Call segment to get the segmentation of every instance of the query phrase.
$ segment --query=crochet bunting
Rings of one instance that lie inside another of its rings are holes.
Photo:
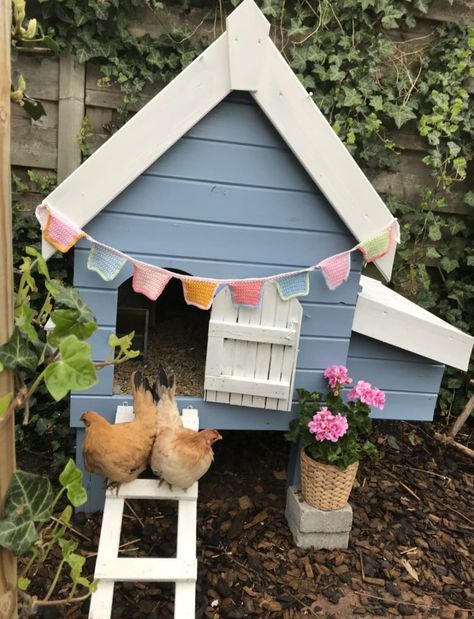
[[[264,286],[266,280],[243,280],[241,281],[233,281],[229,283],[233,299],[234,305],[242,305],[255,308],[259,305],[263,286]]]
[[[172,275],[164,272],[157,268],[150,265],[142,264],[135,264],[132,285],[134,291],[143,294],[151,300],[155,301],[161,294],[172,277]]]
[[[215,293],[219,284],[215,282],[206,281],[191,279],[182,279],[183,289],[183,293],[187,304],[196,306],[196,307],[207,310],[211,307]]]
[[[349,251],[328,258],[324,260],[318,265],[321,269],[327,285],[330,290],[334,290],[348,278],[350,270],[351,260],[351,252]]]
[[[125,264],[126,263],[126,259],[103,247],[94,243],[93,243],[90,250],[87,261],[87,268],[99,274],[104,281],[112,281],[119,273]]]
[[[50,244],[63,253],[67,252],[78,240],[86,235],[80,228],[71,222],[65,217],[56,212],[44,205],[39,205],[36,210],[36,215],[38,220],[42,226],[43,230],[43,236]]]
[[[392,226],[384,230],[366,241],[356,246],[362,253],[366,262],[369,263],[385,255],[390,249],[392,237]]]
[[[296,297],[305,296],[309,293],[310,286],[309,279],[309,272],[304,272],[293,275],[276,279],[275,282],[280,296],[282,300],[286,301]]]

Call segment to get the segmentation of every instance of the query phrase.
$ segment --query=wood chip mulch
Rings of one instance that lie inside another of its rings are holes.
[[[216,446],[216,458],[212,469],[200,483],[198,510],[198,551],[197,618],[217,619],[324,617],[330,619],[397,617],[416,619],[467,619],[474,616],[474,555],[473,551],[474,515],[474,464],[453,451],[445,451],[432,440],[432,424],[377,423],[377,437],[385,456],[382,460],[362,463],[351,499],[354,512],[354,522],[348,550],[301,550],[295,547],[284,516],[288,446],[279,433],[227,432]],[[125,512],[122,545],[123,556],[173,556],[176,549],[176,504],[131,501]],[[173,589],[171,585],[122,583],[115,587],[113,618],[167,618],[173,617]],[[80,540],[83,551],[89,555],[88,570],[92,575],[99,536],[101,515],[76,514],[74,526],[91,541]],[[49,619],[60,616],[87,617],[88,604],[79,607],[46,615]],[[394,436],[386,437],[387,428]]]

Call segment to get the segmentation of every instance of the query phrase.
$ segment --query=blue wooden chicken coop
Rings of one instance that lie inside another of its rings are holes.
[[[181,405],[197,407],[202,428],[286,430],[293,413],[294,388],[323,389],[323,369],[332,364],[347,364],[352,378],[368,380],[387,392],[387,405],[378,415],[386,419],[431,420],[445,364],[466,370],[474,339],[361,273],[365,253],[353,249],[392,225],[395,220],[268,36],[269,24],[252,0],[247,0],[227,19],[227,31],[48,196],[44,202],[88,234],[74,246],[74,285],[95,314],[100,327],[92,338],[95,360],[103,360],[108,352],[107,338],[117,330],[119,287],[132,280],[136,290],[152,291],[147,308],[153,313],[153,297],[165,280],[148,278],[154,267],[180,276],[188,302],[203,297],[193,286],[193,277],[212,286],[204,383],[204,396],[179,398]],[[84,429],[79,419],[84,410],[94,409],[113,421],[117,407],[131,397],[114,392],[113,367],[101,370],[97,386],[71,396],[71,425],[77,429],[77,458],[80,465]],[[91,266],[91,239],[96,240],[95,251],[112,247],[118,274],[107,282]],[[329,286],[324,268],[305,269],[350,252],[350,263],[338,287]],[[86,473],[89,498],[86,510],[101,509],[104,498],[104,481]],[[384,279],[390,279],[396,243],[392,241],[374,262]],[[291,273],[282,292],[271,277]],[[242,285],[242,281],[253,282],[268,278],[262,287]],[[55,249],[45,241],[44,256],[50,257]]]

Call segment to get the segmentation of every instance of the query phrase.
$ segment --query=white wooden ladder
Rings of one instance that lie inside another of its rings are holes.
[[[166,483],[159,487],[157,479],[139,479],[120,486],[118,494],[113,490],[107,490],[94,577],[100,581],[97,589],[92,595],[88,619],[109,619],[111,615],[115,581],[142,582],[175,582],[174,619],[192,619],[195,615],[195,591],[197,575],[196,541],[198,482],[186,491],[179,489],[170,490]],[[118,558],[123,513],[125,499],[178,500],[177,545],[176,558]],[[183,426],[197,430],[199,425],[197,409],[184,409],[182,414]],[[118,406],[115,423],[130,421],[133,417],[133,406]]]

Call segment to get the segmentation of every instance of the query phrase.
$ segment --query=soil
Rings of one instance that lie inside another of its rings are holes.
[[[301,550],[295,547],[284,516],[288,446],[279,432],[225,432],[223,441],[216,444],[214,465],[199,485],[197,548],[199,570],[196,617],[213,619],[321,617],[331,619],[397,617],[416,619],[470,618],[474,616],[474,555],[473,551],[474,515],[474,462],[451,450],[446,450],[432,439],[433,425],[402,422],[376,422],[376,439],[384,455],[382,460],[362,462],[350,500],[355,515],[348,550]],[[176,504],[130,501],[123,520],[122,556],[173,556],[176,549]],[[123,583],[116,585],[112,617],[169,619],[173,616],[173,591],[171,585],[155,583]],[[83,553],[88,556],[87,573],[92,576],[100,530],[101,514],[77,514],[73,526],[88,540],[78,538]],[[69,609],[48,608],[42,617],[87,617],[88,602]],[[469,441],[465,433],[461,440]]]

